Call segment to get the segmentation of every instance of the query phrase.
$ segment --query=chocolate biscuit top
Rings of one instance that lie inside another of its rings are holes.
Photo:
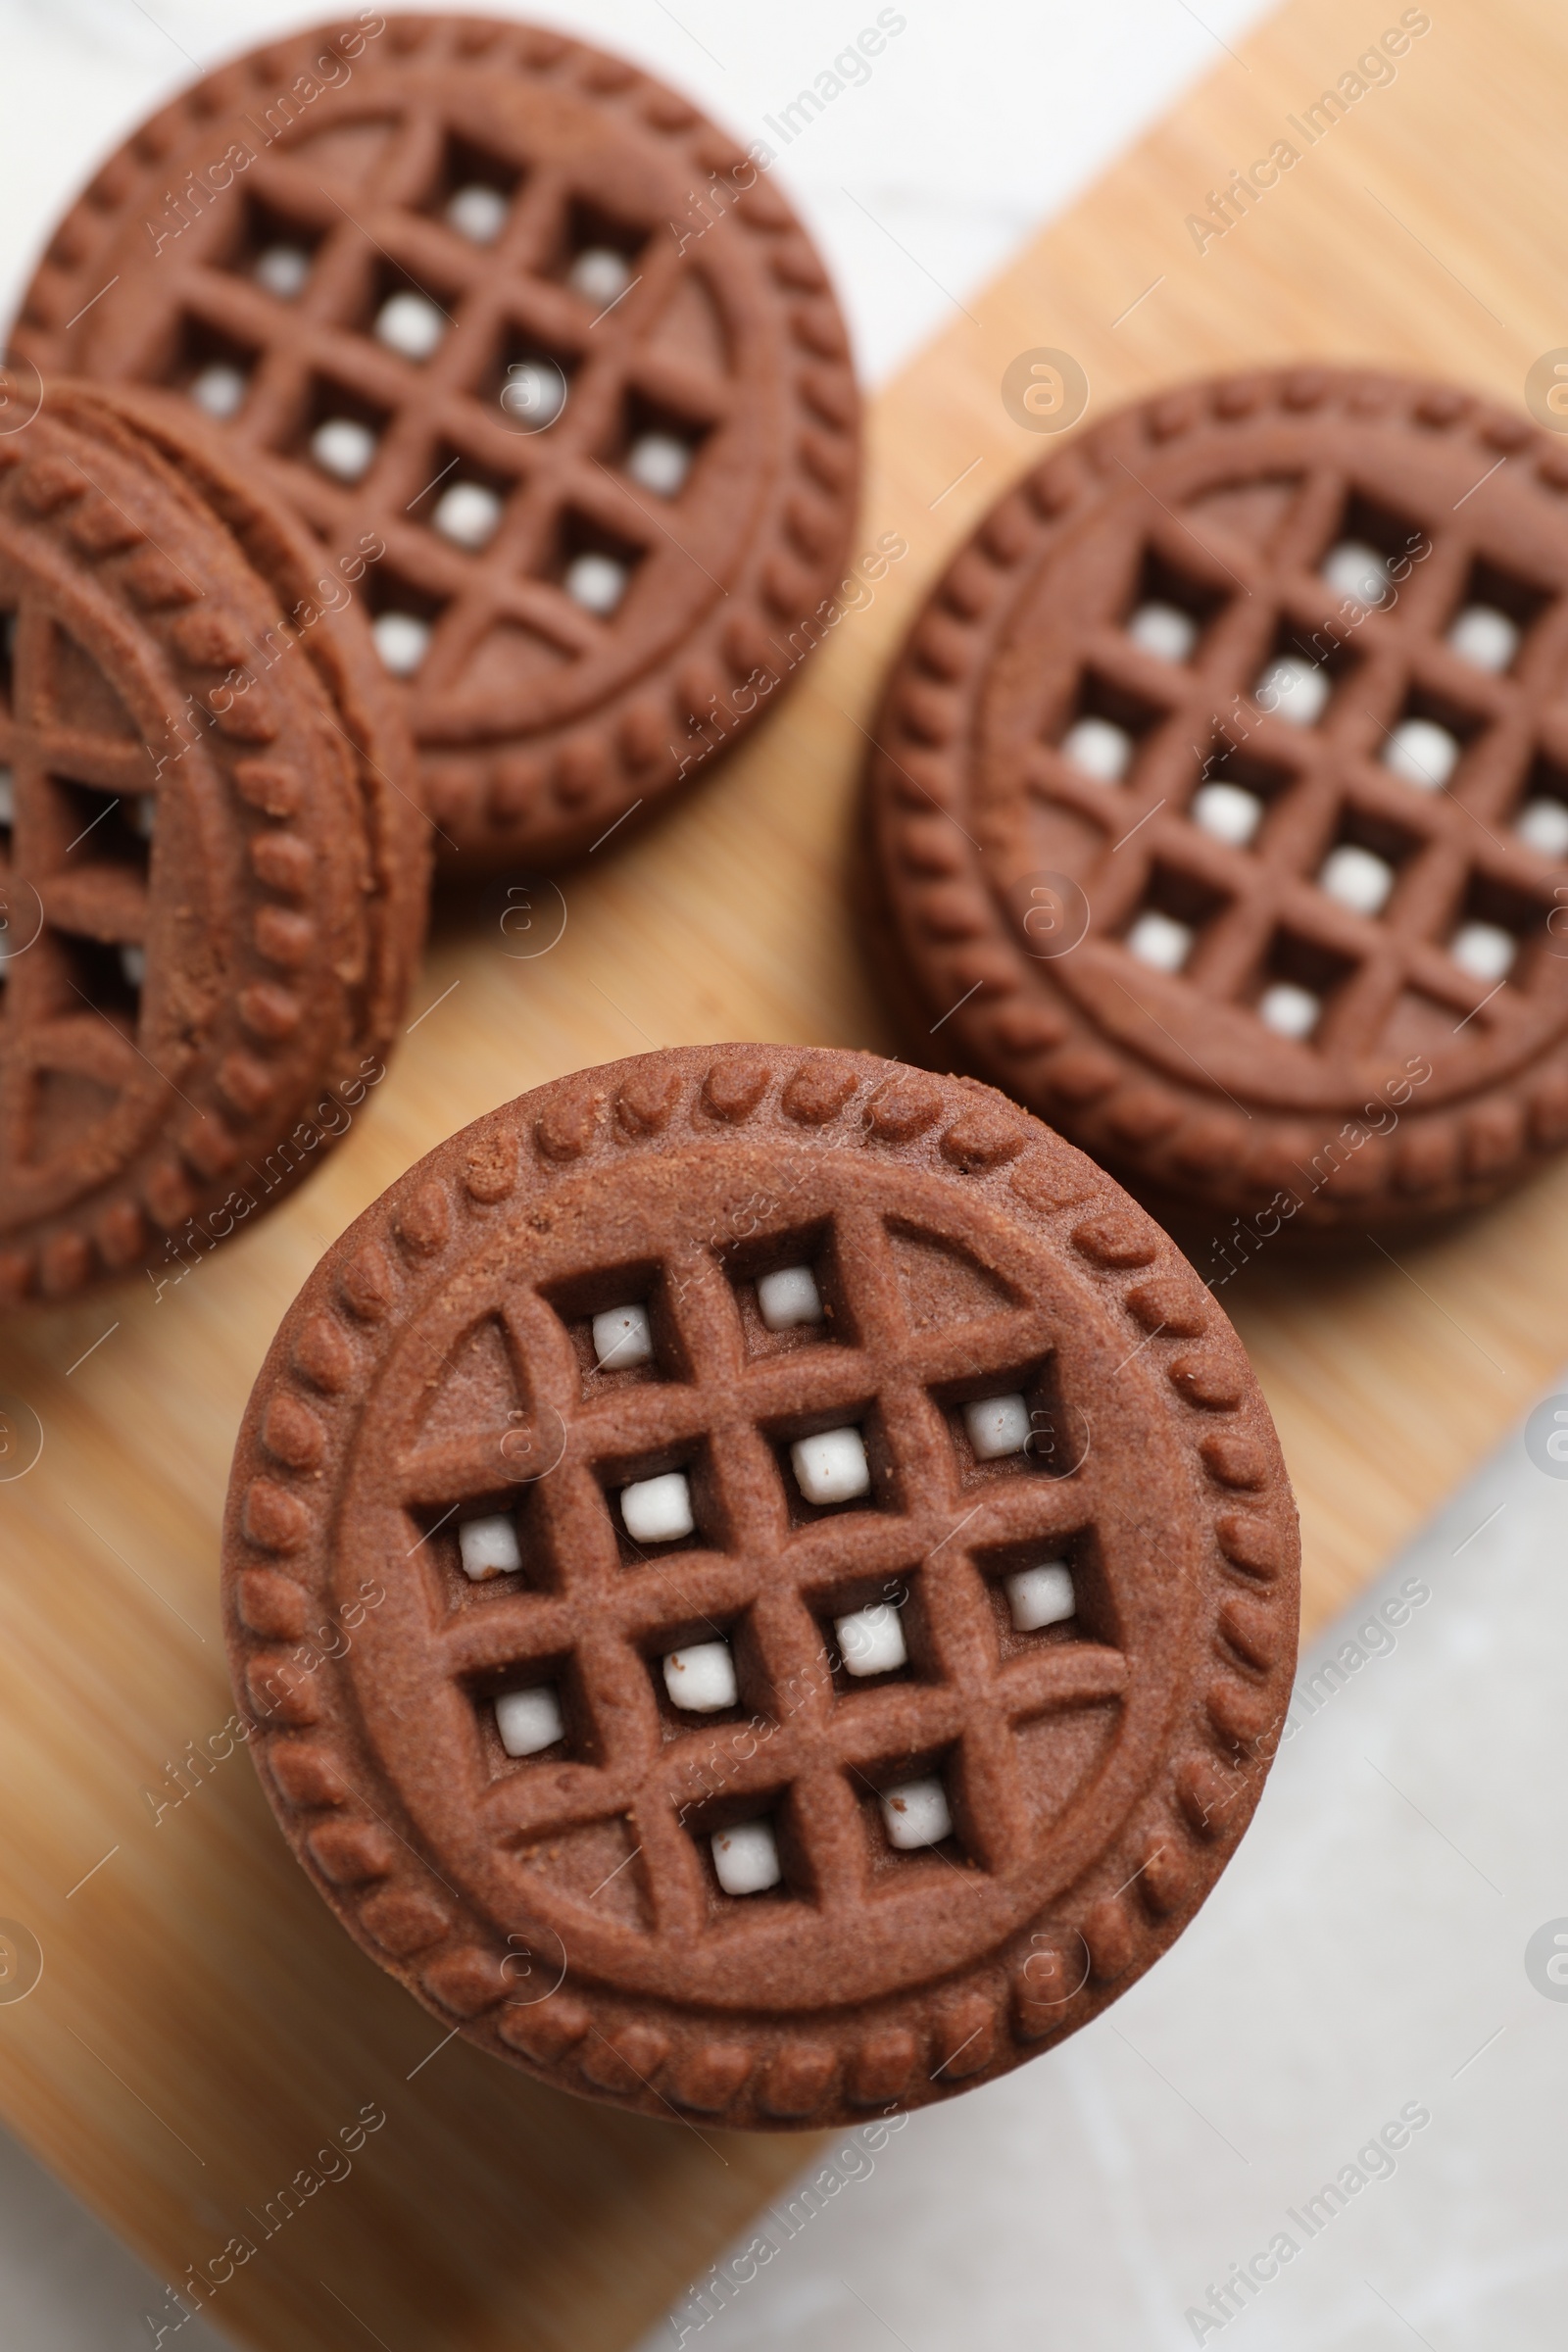
[[[1189,385],[1138,404],[1081,435],[1004,497],[958,558],[913,628],[889,688],[868,781],[873,865],[901,962],[944,1048],[1052,1119],[1151,1197],[1250,1212],[1283,1193],[1299,1226],[1399,1218],[1472,1205],[1538,1165],[1568,1132],[1568,452],[1553,437],[1459,389],[1315,367]]]
[[[812,640],[796,636],[837,585],[856,495],[858,405],[845,331],[820,262],[766,169],[675,93],[625,62],[535,26],[466,16],[392,16],[376,33],[343,24],[270,44],[205,77],[140,128],[100,172],[55,235],[16,323],[12,353],[45,371],[171,389],[213,416],[336,556],[377,548],[367,587],[382,658],[407,696],[442,857],[480,865],[510,857],[558,861],[725,748],[793,674]]]
[[[259,1732],[252,1748],[287,1837],[323,1894],[371,1955],[482,2045],[579,2092],[761,2127],[818,2124],[870,2105],[922,2103],[1003,2071],[1089,2018],[1156,1956],[1200,1903],[1251,1813],[1289,1689],[1296,1628],[1296,1520],[1269,1418],[1233,1332],[1164,1235],[1087,1160],[987,1089],[851,1054],[733,1046],[659,1053],[554,1083],[478,1122],[411,1170],[330,1251],[290,1311],[257,1385],[237,1448],[225,1534],[225,1603],[235,1680]]]

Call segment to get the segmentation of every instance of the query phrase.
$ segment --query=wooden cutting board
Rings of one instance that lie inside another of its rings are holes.
[[[270,2352],[326,2352],[373,2341],[389,2352],[606,2352],[631,2342],[807,2155],[802,2144],[650,2124],[551,2095],[454,2042],[354,1950],[292,1864],[238,1751],[176,1803],[178,1759],[229,1717],[216,1602],[217,1533],[228,1454],[247,1390],[279,1314],[324,1245],[410,1161],[479,1111],[557,1073],[654,1045],[749,1038],[884,1047],[890,1041],[858,962],[843,886],[853,789],[880,671],[933,571],[1008,480],[1048,446],[1010,420],[998,387],[1016,353],[1065,347],[1088,370],[1095,413],[1175,375],[1306,355],[1399,365],[1471,380],[1515,403],[1532,361],[1568,340],[1560,243],[1568,209],[1568,21],[1557,0],[1448,0],[1396,65],[1309,146],[1289,127],[1401,16],[1397,0],[1296,0],[1191,98],[950,326],[875,406],[863,550],[891,530],[909,547],[760,739],[647,837],[612,841],[538,905],[541,938],[566,916],[559,945],[521,960],[476,899],[443,906],[403,1053],[339,1153],[291,1203],[157,1297],[151,1284],[11,1330],[0,1344],[0,1381],[42,1419],[38,1466],[0,1492],[0,1915],[38,1938],[44,1975],[25,2000],[0,2001],[0,2113],[175,2284],[244,2231],[261,2249],[208,2303],[214,2324]],[[1568,1354],[1568,1164],[1446,1241],[1320,1275],[1268,1267],[1239,1304],[1302,1500],[1308,1627],[1321,1623],[1488,1451]],[[1247,218],[1199,252],[1187,216],[1282,137],[1301,158]],[[318,2183],[284,2222],[277,2192],[301,2176]],[[1069,90],[1042,91],[1042,136]],[[362,2110],[386,2120],[355,2147]],[[920,267],[889,242],[888,269]]]

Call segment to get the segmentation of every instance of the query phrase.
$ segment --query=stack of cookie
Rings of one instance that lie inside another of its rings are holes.
[[[230,1655],[262,1777],[292,1846],[348,1930],[449,2026],[561,2085],[658,2115],[797,2130],[941,2099],[1000,2075],[1090,2020],[1159,1955],[1201,1903],[1255,1807],[1290,1692],[1297,1624],[1297,1518],[1270,1421],[1239,1342],[1173,1243],[1090,1160],[988,1089],[857,1054],[734,1047],[667,1051],[556,1082],[477,1122],[412,1169],[327,1253],[286,1318],[252,1396],[236,1456],[224,1545]],[[305,1671],[300,1637],[350,1609],[356,1636]]]
[[[402,712],[361,625],[323,601],[319,551],[217,441],[151,401],[54,383],[30,423],[0,440],[0,591],[5,656],[0,687],[0,1297],[58,1299],[155,1260],[192,1215],[224,1233],[288,1191],[381,1075],[423,934],[428,829],[413,794],[413,754]]]

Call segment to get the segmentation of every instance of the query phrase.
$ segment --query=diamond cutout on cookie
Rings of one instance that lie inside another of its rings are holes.
[[[1185,965],[1192,952],[1196,935],[1191,927],[1157,909],[1146,909],[1135,921],[1126,935],[1126,945],[1133,956],[1152,968],[1169,973],[1179,972]]]
[[[989,1461],[1026,1450],[1033,1431],[1029,1407],[1023,1394],[1014,1393],[968,1403],[963,1408],[964,1427],[977,1461]]]
[[[372,327],[376,339],[387,349],[414,365],[422,365],[435,355],[446,335],[450,321],[439,306],[426,296],[412,289],[404,289],[390,295],[377,314]]]
[[[1444,789],[1451,777],[1462,754],[1462,745],[1450,731],[1435,721],[1421,717],[1404,718],[1392,732],[1384,751],[1384,762],[1393,773],[1418,790],[1430,792]]]
[[[432,527],[453,545],[474,554],[483,551],[495,536],[505,513],[502,498],[484,483],[461,480],[444,490],[431,515]]]
[[[1281,1036],[1295,1040],[1304,1040],[1314,1032],[1322,1013],[1322,1000],[1309,990],[1290,982],[1274,982],[1265,989],[1258,1003],[1258,1014],[1264,1025]]]
[[[776,1838],[770,1821],[758,1819],[713,1832],[710,1843],[718,1884],[726,1894],[739,1897],[763,1892],[782,1883],[783,1872]]]
[[[1351,911],[1370,917],[1381,911],[1396,882],[1395,869],[1387,860],[1354,843],[1342,843],[1331,852],[1318,875],[1319,887],[1331,898]]]
[[[566,1732],[557,1687],[547,1684],[502,1693],[493,1702],[497,1727],[506,1753],[518,1758],[533,1755],[563,1740]]]
[[[1275,713],[1294,726],[1308,727],[1315,724],[1331,700],[1332,684],[1327,668],[1298,655],[1283,654],[1261,674],[1253,689],[1253,698],[1262,711]]]
[[[498,401],[507,418],[528,431],[542,430],[555,422],[565,409],[569,390],[566,374],[559,363],[546,356],[518,358],[509,364]]]
[[[846,1673],[860,1678],[892,1672],[906,1663],[908,1655],[899,1610],[890,1602],[882,1601],[835,1619],[834,1632]]]
[[[515,1521],[508,1514],[490,1514],[461,1522],[458,1531],[461,1563],[466,1576],[476,1582],[518,1570],[521,1565],[521,1551]]]
[[[587,551],[573,558],[566,567],[564,583],[567,595],[585,610],[601,617],[609,617],[616,611],[624,596],[630,579],[629,566],[613,557],[599,551]]]
[[[418,673],[428,655],[432,633],[431,624],[419,615],[393,611],[379,613],[372,623],[372,637],[382,664],[392,676],[410,679]]]
[[[808,1503],[824,1507],[858,1498],[871,1493],[871,1476],[863,1441],[859,1428],[845,1427],[797,1441],[791,1447],[791,1462],[800,1491]]]
[[[1500,983],[1512,968],[1518,953],[1518,942],[1511,933],[1499,925],[1485,921],[1473,920],[1462,924],[1449,941],[1448,953],[1456,963],[1470,976],[1485,983]]]
[[[808,1265],[781,1268],[759,1277],[757,1288],[759,1311],[765,1328],[772,1333],[818,1325],[824,1321],[824,1308],[814,1273]]]
[[[1462,660],[1491,674],[1502,674],[1511,667],[1521,644],[1521,631],[1509,616],[1489,606],[1471,605],[1462,610],[1448,630],[1447,645]]]
[[[654,1356],[652,1329],[647,1308],[638,1302],[594,1314],[591,1326],[596,1370],[625,1370],[652,1361]]]
[[[900,1784],[882,1791],[879,1799],[883,1822],[890,1844],[901,1851],[910,1851],[940,1843],[953,1835],[954,1826],[946,1791],[941,1779],[931,1775]]]
[[[1568,857],[1568,765],[1542,752],[1535,758],[1521,790],[1519,802],[1511,820],[1515,836],[1539,855],[1556,861]]]
[[[1256,1008],[1261,1023],[1279,1035],[1299,1042],[1316,1036],[1330,1002],[1348,984],[1356,968],[1354,960],[1321,941],[1300,933],[1281,930],[1271,944]]]
[[[622,1520],[629,1537],[638,1544],[665,1544],[682,1541],[694,1534],[696,1527],[689,1483],[683,1472],[673,1471],[623,1487],[619,1497]]]
[[[1554,798],[1539,797],[1526,803],[1515,818],[1514,829],[1519,839],[1538,853],[1556,861],[1568,857],[1568,804]]]
[[[1029,1565],[1004,1578],[1003,1588],[1014,1629],[1020,1632],[1037,1631],[1071,1618],[1077,1606],[1071,1567],[1065,1560],[1056,1560]]]
[[[1200,624],[1193,614],[1174,605],[1158,601],[1151,601],[1137,607],[1126,622],[1127,634],[1141,650],[1172,664],[1183,664],[1190,661],[1200,635]]]
[[[363,480],[373,463],[377,445],[375,434],[364,420],[343,416],[333,416],[323,420],[313,432],[309,445],[312,459],[323,472],[346,484],[355,484]]]
[[[1380,551],[1359,540],[1348,540],[1337,543],[1328,553],[1321,566],[1322,578],[1343,598],[1363,609],[1374,608],[1388,601],[1393,586],[1388,560]]]
[[[1246,847],[1253,840],[1265,812],[1265,805],[1258,796],[1235,784],[1223,781],[1213,781],[1202,784],[1194,797],[1191,813],[1200,829],[1232,847]]]
[[[648,432],[632,444],[626,459],[626,471],[639,486],[663,499],[674,499],[683,489],[691,468],[693,454],[690,444],[667,433]]]
[[[190,396],[197,407],[216,421],[226,421],[237,416],[244,405],[249,389],[249,376],[232,363],[215,362],[202,368],[189,384]]]
[[[667,1653],[662,1661],[664,1686],[672,1705],[686,1712],[709,1713],[735,1707],[739,1693],[733,1654],[727,1642],[717,1640],[690,1645]]]
[[[1462,596],[1446,630],[1446,648],[1460,660],[1490,675],[1500,676],[1512,672],[1530,633],[1553,601],[1551,592],[1483,558],[1472,564]]]
[[[448,201],[444,216],[449,225],[473,245],[486,246],[494,244],[504,228],[510,209],[510,199],[501,189],[481,182],[472,182],[455,191]]]
[[[1135,751],[1135,740],[1127,730],[1106,719],[1092,714],[1073,723],[1061,741],[1062,755],[1077,768],[1101,783],[1120,782],[1129,770]]]
[[[566,284],[601,312],[616,303],[630,286],[633,274],[630,264],[622,254],[608,246],[592,246],[578,253],[568,267]]]
[[[309,282],[313,266],[311,252],[300,246],[282,242],[267,246],[258,256],[251,271],[257,284],[279,301],[296,302]]]

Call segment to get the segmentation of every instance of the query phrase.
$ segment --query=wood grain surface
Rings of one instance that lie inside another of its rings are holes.
[[[645,2123],[549,2094],[454,2042],[355,1950],[291,1863],[240,1751],[178,1793],[177,1763],[229,1718],[216,1603],[217,1533],[230,1442],[275,1320],[324,1245],[410,1161],[481,1110],[559,1072],[652,1046],[729,1038],[888,1045],[849,915],[844,881],[854,787],[882,667],[937,565],[1011,477],[1049,446],[1010,420],[998,392],[1008,360],[1040,345],[1069,349],[1089,372],[1094,413],[1182,374],[1310,355],[1404,366],[1468,380],[1517,404],[1530,364],[1568,338],[1560,235],[1568,211],[1568,22],[1557,0],[1435,0],[1429,29],[1310,146],[1286,127],[1400,19],[1398,0],[1296,0],[1168,120],[954,322],[876,404],[861,550],[896,532],[909,551],[840,624],[799,692],[750,746],[655,831],[617,834],[555,890],[536,891],[529,956],[479,891],[442,905],[403,1052],[338,1153],[294,1200],[158,1295],[151,1282],[5,1332],[0,1382],[42,1420],[38,1465],[0,1491],[0,1914],[39,1938],[44,1976],[25,2000],[0,2001],[0,2112],[175,2285],[243,2232],[260,2252],[203,2302],[214,2325],[270,2352],[330,2352],[375,2339],[394,2352],[604,2352],[629,2343],[808,2154],[803,2144]],[[1263,1262],[1236,1307],[1279,1422],[1303,1510],[1308,1626],[1339,1606],[1493,1446],[1568,1354],[1568,1164],[1443,1241],[1316,1272]],[[1230,174],[1285,137],[1302,153],[1258,206],[1200,253],[1186,220]],[[318,2182],[365,2108],[386,2121],[264,2238],[270,2203],[301,2174]],[[1042,136],[1071,92],[1042,92]]]

